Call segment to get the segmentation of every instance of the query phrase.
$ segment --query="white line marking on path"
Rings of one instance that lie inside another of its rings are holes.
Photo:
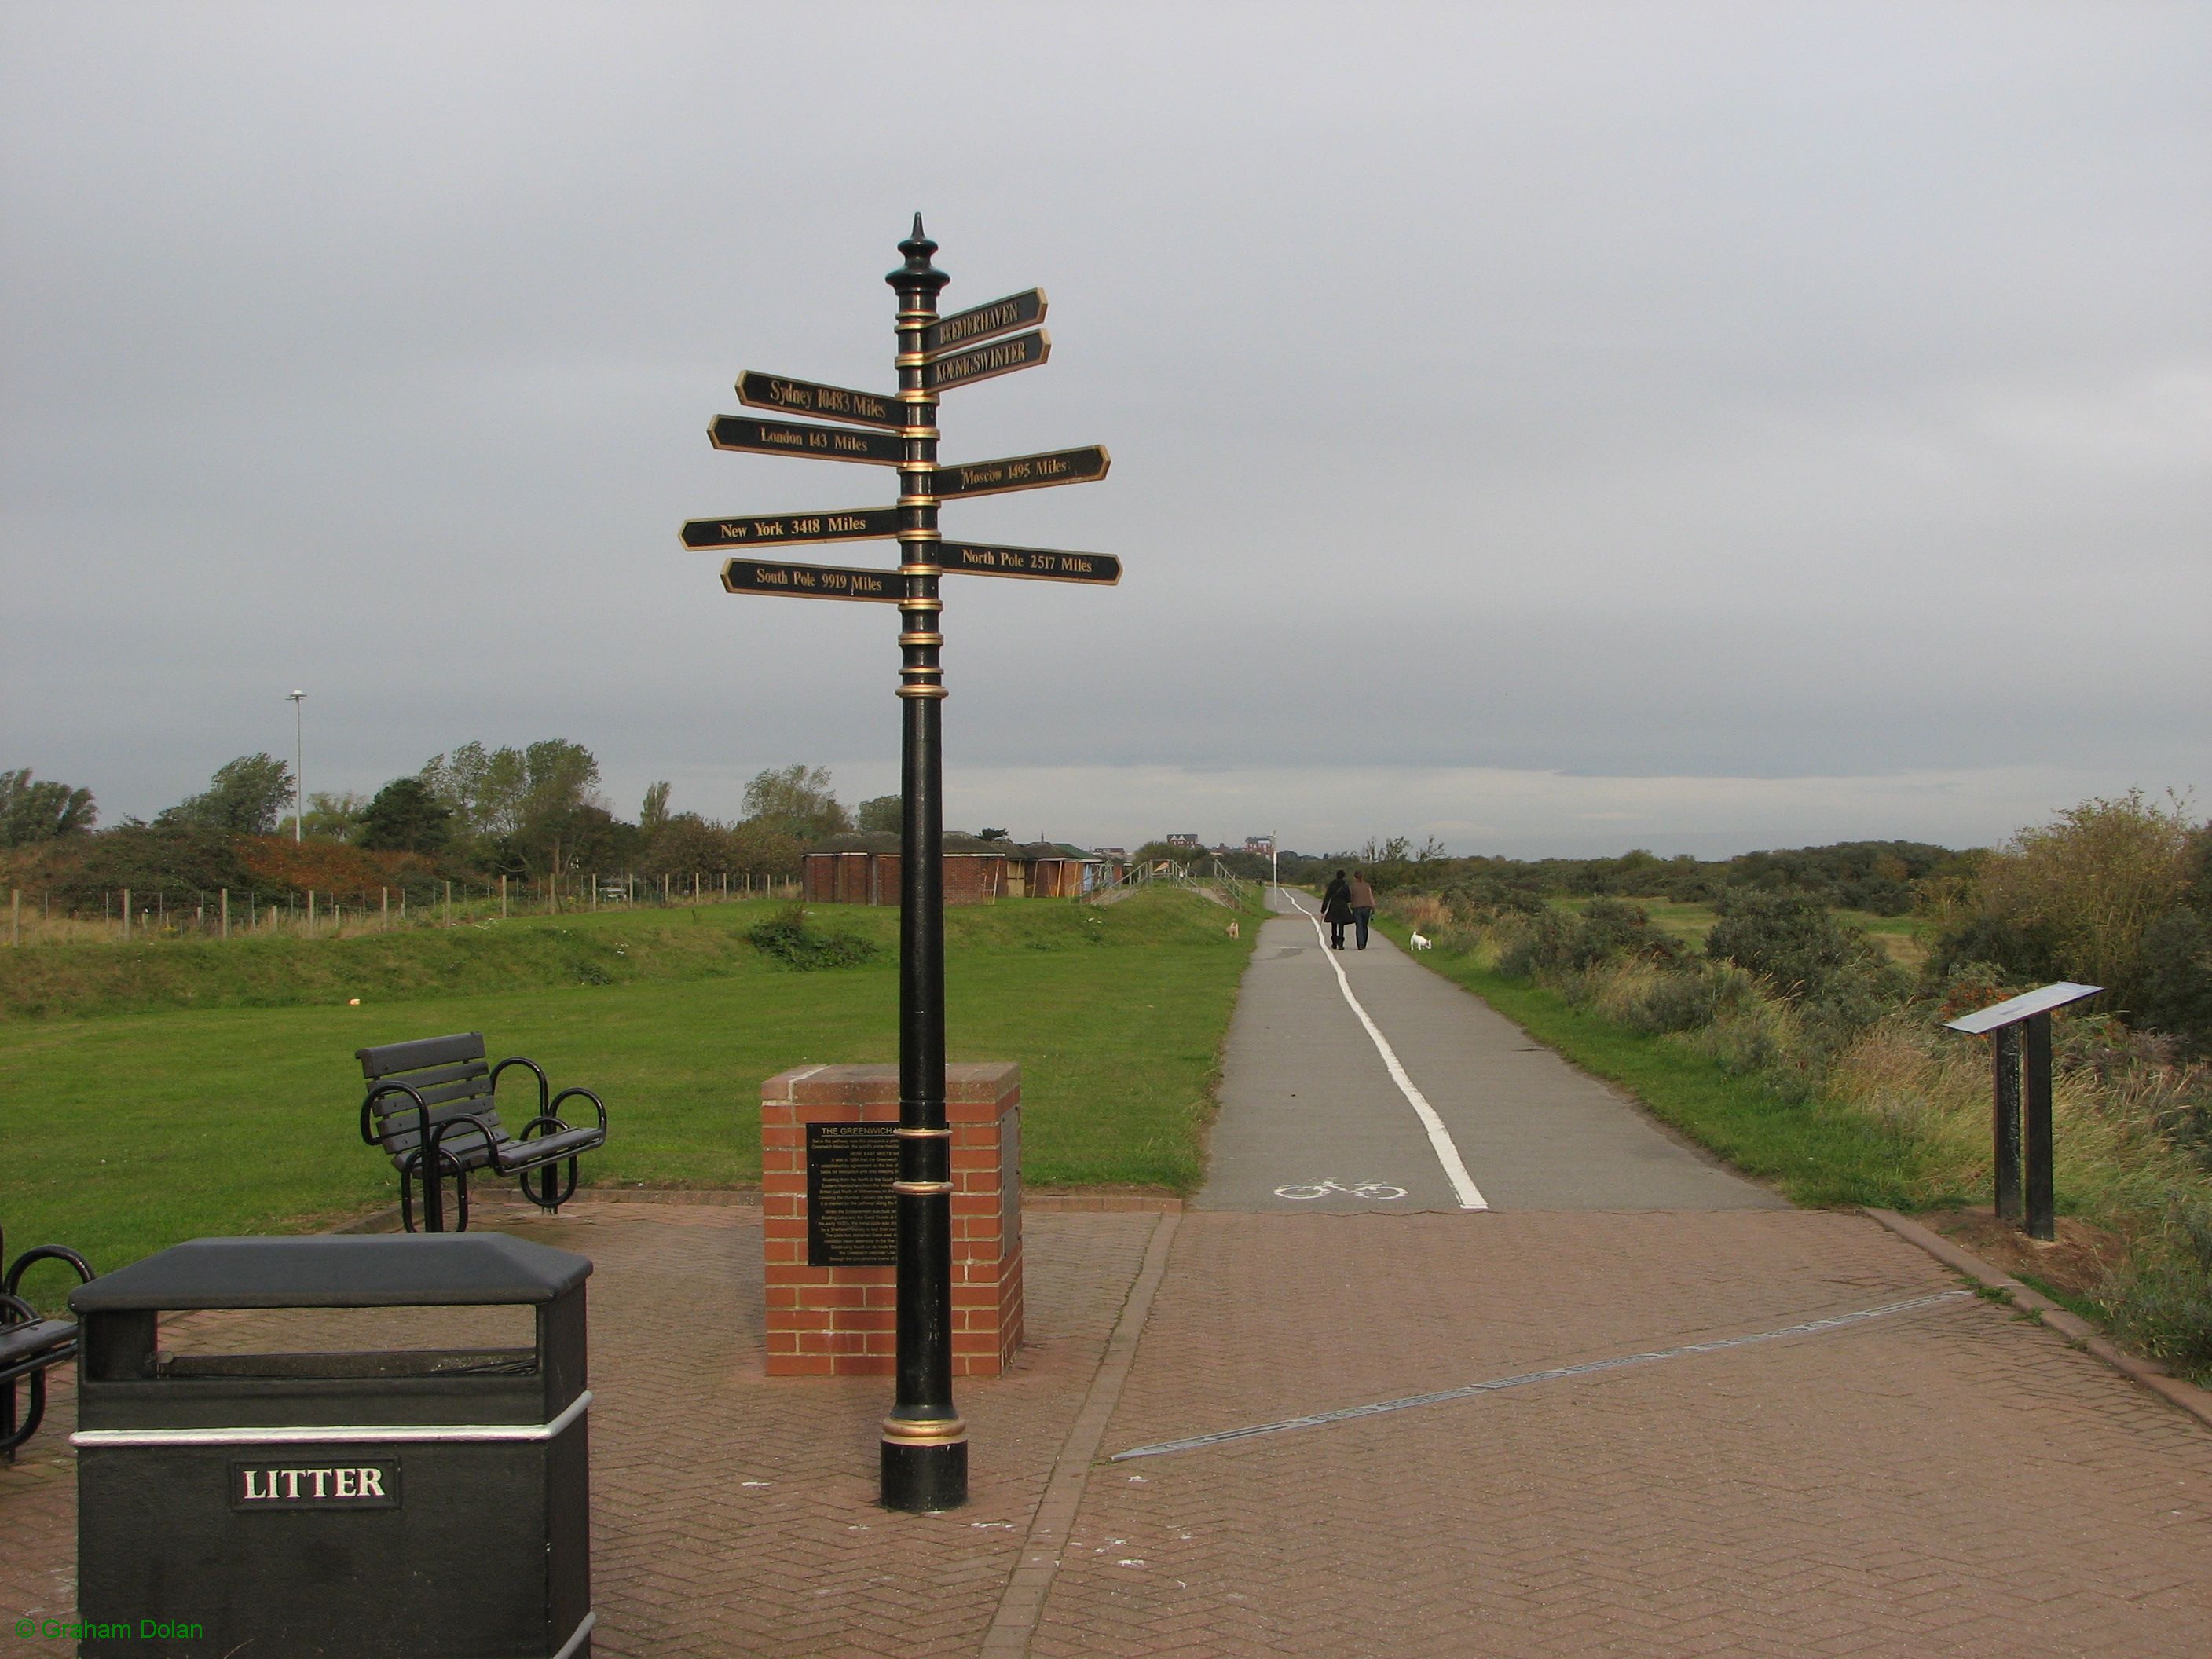
[[[1393,1048],[1354,994],[1344,970],[1323,932],[1318,914],[1306,909],[1295,896],[1278,887],[1277,891],[1290,901],[1296,911],[1313,922],[1318,941],[1337,979],[1342,995],[1371,1039],[1394,1082],[1418,1115],[1462,1210],[1486,1211],[1490,1207],[1468,1170],[1441,1117],[1409,1077]]]
[[[1112,1455],[1109,1462],[1164,1455],[1268,1434],[1348,1421],[1550,1381],[1582,1376],[1791,1337],[1820,1334],[1865,1322],[1944,1304],[1976,1294],[1966,1290],[1953,1290],[1741,1336],[1713,1340],[1632,1355],[1498,1378],[1470,1385],[1134,1448]]]

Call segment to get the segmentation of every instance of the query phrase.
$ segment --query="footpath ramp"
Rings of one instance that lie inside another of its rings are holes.
[[[1207,1210],[1409,1212],[1429,1210],[1718,1210],[1787,1207],[1783,1200],[1666,1133],[1623,1095],[1567,1064],[1474,997],[1423,968],[1377,933],[1366,951],[1334,951],[1297,896],[1276,890],[1277,907],[1293,912],[1267,923],[1244,979],[1229,1036],[1208,1179],[1194,1206]]]

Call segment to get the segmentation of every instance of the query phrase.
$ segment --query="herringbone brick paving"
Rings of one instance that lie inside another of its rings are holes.
[[[610,1656],[939,1655],[974,1652],[989,1623],[1060,1445],[1084,1397],[1158,1214],[1031,1215],[1026,1224],[1031,1343],[1007,1376],[963,1383],[957,1398],[975,1435],[969,1505],[944,1516],[894,1516],[874,1506],[878,1421],[891,1402],[886,1379],[770,1379],[764,1375],[760,1233],[756,1212],[580,1201],[550,1222],[510,1206],[484,1212],[493,1225],[593,1258],[590,1286],[595,1652]],[[75,1417],[66,1371],[48,1424],[14,1470],[0,1470],[0,1613],[64,1616],[74,1604],[74,1477],[66,1437]],[[276,1316],[196,1315],[164,1328],[166,1344],[252,1349],[278,1327]],[[309,1345],[316,1326],[423,1335],[418,1316],[283,1315],[286,1341]],[[441,1318],[428,1340],[466,1340],[487,1322],[477,1315]],[[17,1643],[10,1632],[0,1651],[49,1652],[52,1642]]]
[[[1852,1328],[1133,1462],[1096,1465],[1030,1648],[1038,1656],[1420,1655],[2199,1655],[2212,1649],[2212,1433],[2001,1308],[1966,1298]],[[1038,1501],[1158,1218],[1150,1214],[1032,1215],[1028,1220],[1032,1346],[1008,1376],[959,1389],[975,1437],[974,1502],[947,1516],[891,1516],[872,1502],[881,1380],[769,1379],[762,1373],[759,1231],[747,1212],[580,1202],[555,1222],[508,1210],[495,1224],[592,1255],[595,1589],[602,1655],[973,1654],[998,1606]],[[1741,1210],[1703,1214],[1186,1215],[1104,1449],[1785,1324],[1956,1286],[1929,1260],[1859,1217]],[[52,1424],[0,1479],[0,1595],[22,1613],[67,1613],[73,1591],[73,1489],[66,1387]],[[269,1336],[266,1316],[194,1316],[173,1329],[179,1344],[251,1347]]]
[[[2000,1308],[1967,1298],[1840,1330],[1097,1468],[1031,1650],[1041,1656],[1314,1654],[1626,1655],[2199,1655],[2212,1650],[2212,1434]],[[1109,1450],[1846,1311],[1956,1285],[1949,1273],[1860,1217],[1740,1211],[1696,1214],[1494,1214],[1473,1218],[1188,1214],[1107,1443]]]

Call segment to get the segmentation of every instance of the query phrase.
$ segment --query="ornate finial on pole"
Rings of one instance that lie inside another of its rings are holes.
[[[898,245],[899,251],[907,256],[906,265],[885,276],[886,282],[902,292],[915,291],[939,292],[950,280],[948,275],[933,268],[930,258],[939,246],[927,236],[919,210],[915,215],[911,235]]]

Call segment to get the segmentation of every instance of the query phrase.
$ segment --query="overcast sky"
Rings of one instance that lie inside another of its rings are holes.
[[[1103,441],[1115,461],[1104,483],[947,505],[951,535],[1119,555],[1120,588],[947,579],[948,821],[1127,845],[1171,830],[1325,850],[1399,832],[1470,853],[1727,852],[1878,836],[1985,843],[2092,793],[2212,784],[2212,7],[2120,4],[1264,5],[1261,4],[0,4],[0,762],[94,789],[106,822],[158,811],[240,752],[293,750],[293,688],[306,697],[307,787],[370,791],[461,742],[583,741],[625,817],[653,778],[674,780],[676,807],[734,816],[750,775],[793,760],[830,766],[848,802],[896,787],[895,611],[727,595],[675,532],[691,516],[888,504],[890,471],[714,453],[703,434],[745,368],[890,391],[894,244],[923,210],[955,309],[1036,284],[1050,295],[1051,362],[945,397],[944,455],[955,461]],[[828,562],[895,563],[889,543],[823,549]]]

